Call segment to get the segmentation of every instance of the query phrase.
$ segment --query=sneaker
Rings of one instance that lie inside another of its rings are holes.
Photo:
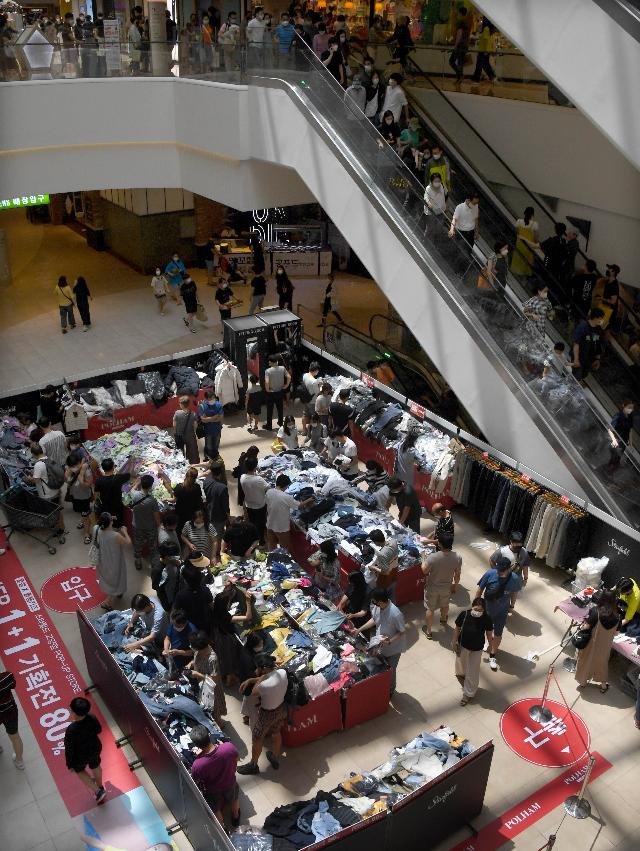
[[[273,427],[268,425],[265,423],[266,424],[262,424],[262,429],[266,431],[273,431]]]
[[[266,751],[266,757],[271,765],[275,770],[279,769],[279,761],[271,751]]]
[[[80,530],[84,528],[84,522],[81,522],[76,525],[76,529]]]
[[[426,636],[427,639],[432,640],[433,638],[432,633],[428,630],[426,626],[422,626],[421,629],[422,633]]]
[[[105,802],[107,795],[107,791],[102,785],[97,791],[95,795],[96,804],[100,805]]]
[[[490,667],[492,671],[497,671],[498,669],[498,664],[496,659],[495,656],[490,656],[489,661]]]
[[[82,330],[83,332],[87,332],[89,330],[89,326],[83,326]]]
[[[25,768],[24,761],[21,759],[17,759],[15,755],[15,753],[12,758],[13,758],[14,764],[16,769],[20,770],[24,770]]]
[[[191,330],[191,333],[197,333],[197,329],[193,328],[189,330]]]
[[[248,763],[242,765],[237,768],[237,773],[243,775],[252,775],[259,774],[260,770],[258,765],[249,761]]]

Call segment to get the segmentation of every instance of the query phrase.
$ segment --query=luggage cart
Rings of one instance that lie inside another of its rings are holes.
[[[7,526],[1,526],[3,530],[10,529],[7,538],[8,542],[14,532],[20,532],[45,545],[48,549],[49,554],[54,555],[57,550],[51,543],[54,539],[58,539],[59,544],[65,544],[65,533],[59,531],[61,506],[51,501],[43,499],[20,485],[15,485],[0,494],[0,508],[5,514],[7,521]],[[45,539],[31,532],[37,529],[50,530],[50,534]]]

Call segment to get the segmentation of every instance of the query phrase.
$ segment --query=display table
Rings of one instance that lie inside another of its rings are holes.
[[[355,423],[352,430],[352,437],[356,445],[359,459],[365,463],[370,460],[378,462],[389,475],[394,475],[396,464],[396,448],[382,446],[382,444],[367,437]],[[449,495],[451,483],[451,478],[448,479],[443,490],[439,492],[430,488],[431,474],[423,472],[416,466],[414,485],[419,500],[422,507],[431,513],[434,503],[442,503],[448,510],[457,504]]]
[[[290,713],[289,724],[284,727],[282,735],[283,742],[286,747],[297,747],[319,739],[329,734],[343,729],[343,700],[339,691],[330,690],[310,701],[304,706],[298,707]],[[389,698],[387,685],[387,695],[386,704],[383,710],[376,714],[382,714],[387,710]],[[350,688],[349,692],[359,684]]]
[[[612,646],[613,649],[626,659],[636,665],[640,667],[640,657],[638,653],[640,646],[634,638],[627,638],[616,640],[617,635]],[[582,622],[585,618],[589,609],[586,607],[581,607],[575,604],[570,597],[561,602],[554,608],[554,612],[560,610],[570,618],[572,622],[569,628],[570,629]],[[618,633],[619,636],[623,636],[623,633]]]

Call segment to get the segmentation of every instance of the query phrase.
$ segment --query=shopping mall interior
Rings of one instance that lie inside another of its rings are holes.
[[[633,0],[454,0],[275,3],[82,0],[37,4],[0,0],[0,779],[0,845],[13,851],[362,849],[631,851],[638,847],[640,691],[640,365],[640,130],[632,81],[640,78],[640,8]]]

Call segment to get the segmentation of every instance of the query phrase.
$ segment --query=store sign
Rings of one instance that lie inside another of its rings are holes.
[[[40,194],[38,195],[23,196],[0,200],[0,208],[9,209],[21,207],[37,206],[40,205],[49,204],[50,195],[46,194]]]
[[[365,372],[361,372],[361,377],[360,375],[361,380],[367,387],[371,388],[375,388],[375,382],[374,378]]]
[[[527,698],[512,703],[500,718],[500,728],[503,739],[510,749],[524,760],[536,765],[548,767],[561,767],[573,764],[588,754],[590,733],[583,719],[560,702],[548,699],[545,704],[552,713],[552,719],[542,724],[530,718],[529,711],[533,706],[540,704],[542,698]]]
[[[40,595],[43,601],[48,608],[59,613],[74,613],[79,606],[84,612],[95,608],[105,600],[106,596],[98,585],[96,568],[90,567],[76,567],[66,569],[48,578],[41,588]]]
[[[288,274],[296,276],[317,276],[319,271],[319,251],[311,250],[313,251],[300,251],[296,252],[282,251],[275,251],[271,253],[272,267],[273,272],[280,265],[286,270]]]
[[[409,409],[410,413],[419,419],[424,419],[426,412],[424,407],[414,402],[409,400]]]

